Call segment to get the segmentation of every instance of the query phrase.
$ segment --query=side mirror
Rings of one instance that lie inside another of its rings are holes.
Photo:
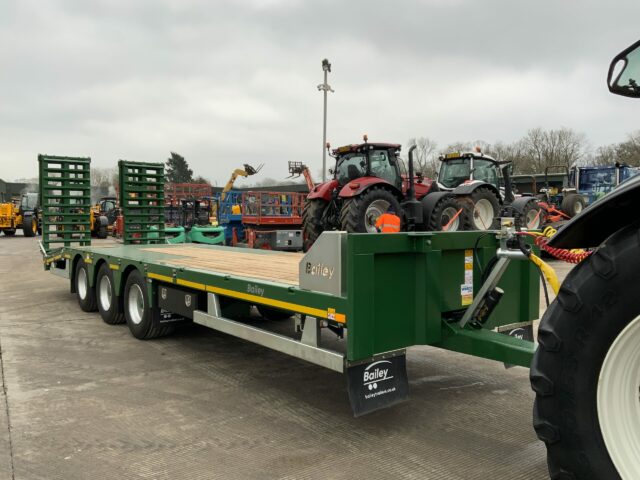
[[[629,97],[640,98],[640,40],[615,56],[610,65],[607,80],[609,91],[615,94]]]

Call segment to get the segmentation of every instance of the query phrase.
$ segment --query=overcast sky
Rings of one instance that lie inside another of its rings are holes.
[[[37,176],[37,153],[92,157],[92,166],[111,167],[121,158],[139,161],[164,161],[172,150],[184,155],[196,174],[224,184],[232,169],[244,163],[265,164],[261,177],[285,178],[289,159],[309,164],[314,174],[320,172],[322,139],[322,96],[316,87],[322,80],[321,60],[326,57],[332,62],[328,139],[333,146],[359,142],[366,131],[370,140],[403,143],[413,136],[429,136],[441,146],[459,140],[514,141],[532,127],[570,127],[586,134],[594,146],[623,140],[627,132],[639,129],[640,102],[609,94],[604,83],[610,58],[640,37],[640,1],[423,0],[403,1],[193,0],[0,0],[0,178],[7,180]]]

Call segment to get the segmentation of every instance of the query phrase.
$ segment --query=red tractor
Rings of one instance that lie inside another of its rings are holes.
[[[432,180],[423,178],[421,173],[413,174],[413,146],[409,152],[409,173],[399,156],[401,145],[385,143],[368,143],[365,135],[365,143],[345,146],[335,149],[331,152],[336,161],[335,169],[331,171],[334,179],[315,186],[308,196],[303,215],[303,226],[304,248],[308,249],[324,230],[343,230],[349,232],[376,232],[375,226],[377,218],[391,207],[402,219],[403,230],[461,230],[469,228],[470,214],[468,207],[458,201],[455,195],[449,192],[439,192],[437,183]]]

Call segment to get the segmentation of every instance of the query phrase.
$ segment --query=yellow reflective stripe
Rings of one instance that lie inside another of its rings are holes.
[[[206,291],[206,287],[205,285],[201,283],[193,282],[182,279],[177,279],[176,282],[179,285],[181,285],[200,290]]]
[[[200,290],[218,294],[247,301],[253,303],[262,304],[298,313],[302,313],[308,315],[318,318],[328,318],[328,314],[327,310],[318,309],[297,304],[236,291],[189,281],[182,279],[177,279],[176,284]],[[168,276],[148,272],[147,277],[163,281],[173,283],[173,278]],[[335,321],[342,323],[346,323],[346,316],[343,314],[335,314]]]
[[[149,272],[146,277],[150,278],[167,282],[172,283],[173,283],[173,278],[169,276],[162,275]]]
[[[109,268],[112,270],[119,270],[120,266],[116,264],[109,264]]]

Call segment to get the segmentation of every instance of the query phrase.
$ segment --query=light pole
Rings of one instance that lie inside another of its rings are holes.
[[[323,142],[322,153],[323,151],[322,162],[323,167],[322,174],[322,179],[323,183],[326,182],[326,143],[327,109],[327,94],[330,90],[330,92],[335,92],[327,82],[328,77],[328,73],[331,72],[331,65],[327,59],[323,59],[322,63],[322,67],[324,74],[324,82],[317,86],[318,90],[323,92],[324,102],[323,131]]]

